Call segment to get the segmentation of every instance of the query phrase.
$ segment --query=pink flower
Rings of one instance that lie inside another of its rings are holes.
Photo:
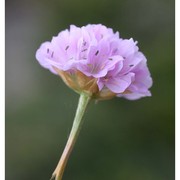
[[[152,95],[148,89],[152,86],[152,79],[148,70],[145,56],[138,50],[137,43],[132,39],[121,39],[118,32],[114,33],[113,30],[102,25],[98,24],[99,25],[88,25],[80,28],[73,25],[70,26],[70,30],[65,30],[59,33],[58,36],[52,38],[51,42],[47,42],[43,43],[36,53],[36,58],[43,67],[48,69],[55,74],[59,74],[68,86],[79,92],[84,91],[91,94],[96,98],[103,99],[116,96],[120,97],[124,97],[131,100],[146,96]]]

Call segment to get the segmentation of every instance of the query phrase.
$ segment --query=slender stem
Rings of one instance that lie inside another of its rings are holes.
[[[52,175],[52,177],[51,179],[55,178],[55,180],[62,180],[63,173],[65,169],[68,159],[71,153],[76,141],[81,128],[82,124],[83,123],[82,118],[85,112],[87,106],[91,98],[89,95],[82,93],[80,96],[78,106],[76,112],[76,113],[73,124],[69,137],[62,155],[55,170]]]

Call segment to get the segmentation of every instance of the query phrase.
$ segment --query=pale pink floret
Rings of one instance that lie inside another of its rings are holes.
[[[70,30],[66,30],[59,33],[58,36],[52,38],[51,42],[47,42],[43,43],[39,49],[37,50],[36,57],[39,62],[43,67],[48,69],[52,72],[56,74],[58,73],[54,70],[54,67],[59,69],[63,71],[74,71],[79,70],[85,75],[89,77],[93,77],[97,79],[97,84],[100,91],[107,88],[111,91],[115,93],[120,97],[124,97],[131,100],[146,96],[150,96],[151,94],[148,89],[152,86],[152,81],[147,65],[145,56],[140,52],[136,44],[133,39],[123,39],[119,37],[119,33],[114,33],[112,29],[106,27],[100,24],[96,25],[90,25],[84,26],[80,28],[73,25],[70,26]]]

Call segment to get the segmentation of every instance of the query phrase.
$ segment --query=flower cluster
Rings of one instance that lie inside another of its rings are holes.
[[[117,31],[115,34],[112,29],[108,28],[100,24],[95,25],[88,25],[80,28],[73,25],[70,26],[70,30],[65,30],[61,32],[55,37],[52,38],[51,42],[44,42],[36,52],[36,58],[43,67],[48,69],[55,74],[59,74],[67,85],[76,91],[81,92],[83,91],[90,94],[95,98],[102,99],[110,98],[115,96],[124,97],[132,100],[151,95],[150,91],[148,89],[152,86],[152,82],[145,57],[138,49],[137,42],[132,39],[122,39]]]

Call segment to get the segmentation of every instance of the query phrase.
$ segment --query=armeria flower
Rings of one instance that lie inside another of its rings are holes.
[[[151,95],[150,91],[148,90],[152,85],[152,80],[147,65],[147,61],[144,55],[140,52],[136,42],[132,39],[123,39],[120,37],[118,32],[114,33],[113,30],[102,25],[98,24],[99,25],[88,25],[80,28],[73,25],[70,26],[70,30],[65,30],[61,32],[55,37],[52,38],[51,42],[44,42],[38,50],[37,49],[36,57],[40,64],[45,68],[49,69],[52,73],[60,75],[64,82],[71,88],[80,94],[80,97],[74,121],[67,143],[59,162],[52,176],[56,180],[62,180],[63,173],[69,157],[78,136],[82,122],[82,118],[89,101],[93,98],[98,99],[108,99],[116,96],[119,97],[123,97],[132,100]]]
[[[36,57],[40,64],[55,74],[59,74],[67,85],[80,93],[85,92],[98,99],[103,99],[110,98],[115,96],[122,97],[133,100],[146,96],[150,96],[151,94],[148,89],[152,86],[152,81],[146,62],[145,56],[140,52],[136,42],[132,39],[123,39],[120,37],[118,32],[114,33],[113,30],[102,25],[98,24],[99,25],[88,25],[80,28],[73,25],[70,26],[70,30],[65,30],[59,33],[58,36],[52,38],[51,42],[47,42],[43,43],[36,53]]]

